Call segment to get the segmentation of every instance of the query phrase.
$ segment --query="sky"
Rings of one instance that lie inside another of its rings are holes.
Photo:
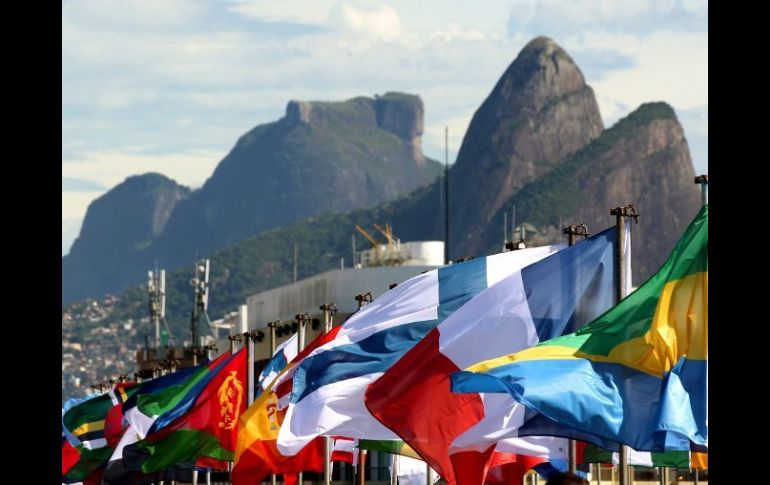
[[[346,1],[330,0],[113,0],[62,0],[62,255],[66,254],[78,234],[89,203],[131,175],[156,171],[194,189],[201,186],[240,136],[255,126],[282,118],[288,100],[340,100],[397,91],[419,94],[425,103],[424,154],[435,159],[444,160],[444,125],[449,127],[449,162],[453,162],[472,116],[524,45],[539,34],[553,38],[577,63],[596,95],[606,128],[647,101],[665,101],[673,106],[685,131],[697,173],[708,173],[708,2],[699,0],[487,0],[476,2],[453,0]]]

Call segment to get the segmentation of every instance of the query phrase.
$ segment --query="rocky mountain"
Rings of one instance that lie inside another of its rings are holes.
[[[434,180],[441,170],[441,164],[424,156],[420,147],[424,125],[424,106],[419,96],[400,93],[388,93],[374,98],[360,97],[342,102],[289,101],[285,116],[278,121],[258,126],[242,136],[203,186],[175,204],[152,237],[137,244],[110,246],[111,240],[99,238],[111,225],[120,224],[119,216],[126,208],[111,206],[114,212],[102,211],[99,221],[87,218],[79,240],[88,247],[100,247],[114,258],[98,259],[75,250],[63,259],[64,284],[63,301],[115,292],[142,281],[146,270],[156,262],[168,269],[191,263],[196,256],[207,254],[265,230],[318,214],[342,212],[375,205],[407,193]],[[97,229],[85,232],[86,227]]]
[[[634,202],[641,215],[634,229],[633,268],[635,285],[641,282],[660,266],[699,207],[699,196],[686,138],[672,108],[664,103],[646,103],[607,130],[603,130],[593,93],[568,55],[550,39],[537,38],[525,47],[475,114],[450,173],[451,235],[451,259],[500,252],[502,245],[503,212],[516,205],[517,221],[533,224],[538,232],[530,242],[541,245],[562,239],[560,226],[583,222],[595,233],[615,223],[610,208]],[[337,214],[323,214],[269,230],[212,253],[212,295],[210,311],[215,317],[236,307],[250,294],[291,282],[293,246],[298,245],[300,255],[299,278],[337,267],[342,256],[349,262],[354,225],[392,224],[396,235],[404,241],[443,239],[442,183],[438,181],[399,198],[372,208]],[[184,328],[191,304],[188,284],[191,270],[185,267],[169,276],[169,318],[173,328]],[[146,313],[145,293],[138,287],[124,293],[114,316],[135,317]],[[313,116],[312,111],[297,105],[300,118]],[[359,238],[359,249],[367,244]]]
[[[455,259],[471,253],[476,254],[483,248],[478,236],[489,223],[492,216],[515,191],[555,168],[571,154],[599,136],[603,130],[603,124],[593,91],[586,83],[581,71],[568,54],[551,39],[539,36],[528,43],[505,72],[489,95],[473,116],[450,176],[450,256]]]
[[[586,223],[591,233],[597,233],[615,223],[615,217],[610,215],[610,208],[633,203],[640,215],[632,230],[632,260],[634,285],[639,285],[660,267],[700,207],[699,187],[693,183],[695,174],[686,138],[673,109],[664,102],[645,103],[549,173],[526,185],[509,198],[492,218],[480,240],[485,253],[500,251],[502,243],[503,212],[516,206],[516,221],[532,223],[539,232],[531,238],[534,244],[542,244],[560,240],[562,225]]]
[[[150,173],[130,177],[90,204],[79,236],[74,242],[69,253],[62,261],[62,284],[64,300],[96,293],[108,286],[120,275],[136,271],[126,255],[141,253],[161,234],[172,212],[179,202],[188,198],[191,193],[189,189],[160,174]],[[141,268],[141,275],[151,268]]]

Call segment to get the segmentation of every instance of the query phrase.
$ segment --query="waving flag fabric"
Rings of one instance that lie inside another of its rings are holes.
[[[216,372],[219,367],[232,355],[227,351],[209,363],[190,368],[184,368],[144,383],[141,390],[129,398],[123,405],[123,411],[126,418],[141,439],[149,434],[162,428],[187,412],[194,403],[197,396]]]
[[[238,419],[246,409],[247,395],[246,383],[247,379],[246,350],[242,349],[215,365],[207,377],[205,386],[196,391],[192,399],[192,404],[184,414],[159,430],[151,433],[142,440],[123,449],[123,458],[127,468],[139,468],[145,473],[157,471],[179,463],[192,462],[201,456],[221,460],[232,460],[234,456]]]
[[[274,354],[260,374],[258,378],[258,395],[266,389],[267,387],[279,374],[298,354],[298,333],[295,333],[288,339],[278,346]]]
[[[610,307],[613,302],[614,252],[616,230],[612,228],[511,274],[488,288],[444,321],[368,389],[365,403],[376,418],[396,432],[450,483],[472,476],[483,481],[485,470],[493,456],[496,442],[506,437],[494,434],[503,423],[522,424],[526,419],[523,406],[518,406],[514,412],[500,413],[498,409],[504,396],[489,396],[452,394],[450,387],[450,375],[486,357],[504,355],[573,330]],[[519,438],[517,443],[508,443],[513,449],[537,448],[541,455],[565,451],[564,440],[551,437],[538,444]],[[462,476],[455,475],[450,454],[464,453],[456,458],[464,463]],[[461,443],[453,443],[466,432],[475,434]]]
[[[331,462],[346,462],[355,466],[357,463],[357,453],[355,448],[357,447],[357,440],[351,438],[341,437],[333,437],[332,442]]]
[[[95,480],[97,476],[101,477],[101,472],[108,462],[119,439],[125,429],[121,409],[123,402],[141,388],[134,383],[118,383],[108,393],[66,402],[62,419],[63,435],[68,438],[68,442],[78,454],[78,460],[71,464],[62,478],[63,483],[72,483],[88,480]],[[68,450],[70,461],[73,455],[72,451]]]
[[[687,450],[707,447],[708,239],[708,206],[704,206],[686,231],[661,269],[646,282],[617,305],[577,332],[547,341],[533,348],[471,366],[468,371],[453,376],[453,390],[457,392],[508,392],[514,399],[562,424],[626,444],[639,451]]]
[[[707,469],[707,454],[689,451],[643,452],[629,449],[628,458],[628,464],[636,466],[659,467],[688,468]],[[596,463],[619,464],[619,453],[597,447],[592,445],[586,446],[580,463]]]
[[[314,440],[294,456],[284,456],[278,449],[276,443],[279,430],[283,423],[292,383],[291,377],[296,368],[296,364],[317,348],[335,338],[342,327],[335,327],[330,332],[320,335],[292,360],[266,388],[257,398],[241,417],[239,421],[235,458],[232,474],[232,480],[235,485],[256,483],[270,473],[283,474],[287,477],[302,471],[324,471],[324,442],[322,438]]]
[[[295,373],[289,408],[279,434],[278,446],[283,454],[292,455],[318,435],[342,435],[356,438],[379,439],[398,439],[395,434],[372,417],[364,405],[363,396],[367,386],[379,377],[438,324],[485,289],[524,266],[557,251],[560,247],[548,246],[510,252],[473,260],[427,272],[412,278],[387,292],[349,318],[342,326],[336,339],[320,347],[300,362]]]
[[[70,469],[79,461],[80,456],[80,452],[72,445],[69,442],[62,433],[62,476],[65,476]]]

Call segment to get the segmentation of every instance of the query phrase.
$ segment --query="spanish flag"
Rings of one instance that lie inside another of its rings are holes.
[[[334,339],[341,327],[336,327],[329,332],[318,337],[292,360],[264,390],[240,418],[235,455],[235,461],[231,477],[234,485],[258,483],[269,474],[292,474],[304,471],[322,472],[324,468],[324,438],[315,439],[297,454],[289,457],[282,455],[276,445],[278,434],[287,408],[280,409],[279,399],[291,393],[291,375],[299,362],[316,348]]]

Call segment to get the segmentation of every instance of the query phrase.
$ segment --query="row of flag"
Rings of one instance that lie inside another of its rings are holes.
[[[572,246],[554,245],[502,253],[428,271],[393,288],[300,351],[295,336],[280,346],[258,378],[253,403],[247,407],[247,351],[227,352],[208,363],[144,382],[117,384],[108,394],[65,403],[62,420],[62,481],[66,483],[139,483],[180,465],[225,470],[231,461],[234,484],[253,484],[270,475],[324,470],[324,437],[333,437],[333,460],[355,462],[356,450],[383,450],[400,457],[402,470],[410,469],[410,458],[423,460],[450,484],[511,483],[531,469],[564,468],[570,439],[579,440],[578,463],[615,463],[621,444],[631,446],[630,464],[707,468],[708,206],[704,206],[685,232],[663,267],[634,292],[617,302],[617,230],[613,227]]]

